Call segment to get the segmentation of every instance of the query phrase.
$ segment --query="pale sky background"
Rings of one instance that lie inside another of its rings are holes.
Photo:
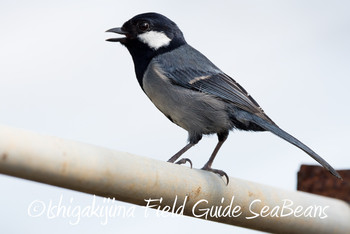
[[[219,67],[246,88],[278,125],[307,144],[337,169],[350,169],[349,150],[350,113],[349,109],[350,45],[350,1],[171,1],[15,1],[1,0],[0,5],[0,123],[41,133],[93,144],[165,161],[186,144],[187,132],[173,124],[156,109],[139,87],[135,77],[131,55],[121,45],[105,42],[111,36],[105,30],[121,25],[136,14],[152,11],[162,13],[177,23],[184,33],[187,42],[202,52]],[[158,218],[153,212],[147,220],[143,215],[143,208],[136,207],[135,218],[128,219],[120,217],[109,221],[108,225],[101,225],[99,218],[85,218],[75,226],[68,224],[75,219],[60,218],[50,219],[46,217],[32,218],[27,215],[28,205],[35,200],[57,203],[63,194],[63,205],[70,206],[70,199],[74,200],[73,205],[83,207],[91,204],[92,195],[6,176],[0,175],[1,198],[0,203],[0,215],[1,233],[165,233],[169,234],[204,233],[258,233],[251,230],[190,218]],[[294,191],[296,187],[296,174],[301,163],[316,164],[307,154],[269,133],[232,132],[212,166],[222,169],[232,176]],[[217,142],[217,137],[206,137],[185,155],[191,158],[196,168],[200,168],[208,159]],[[119,205],[129,207],[129,204],[118,202]],[[102,198],[96,199],[102,205]]]

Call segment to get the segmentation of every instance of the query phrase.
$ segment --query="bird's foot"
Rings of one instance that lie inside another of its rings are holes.
[[[221,176],[221,177],[225,177],[227,181],[227,184],[226,185],[230,184],[229,183],[229,178],[227,174],[222,170],[214,169],[208,166],[204,166],[204,167],[200,169],[203,170],[204,170],[212,172]]]
[[[179,165],[186,164],[188,162],[189,163],[191,168],[192,168],[192,163],[190,159],[186,158],[183,158],[179,160],[175,163]]]
[[[183,158],[179,160],[176,162],[174,161],[179,157],[175,158],[175,156],[174,156],[167,161],[167,162],[174,163],[179,165],[186,164],[187,162],[189,163],[191,168],[192,168],[192,164],[191,160],[187,158]]]

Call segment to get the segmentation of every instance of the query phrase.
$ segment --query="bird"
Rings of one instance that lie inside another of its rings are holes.
[[[124,23],[122,27],[110,28],[107,32],[123,35],[117,38],[110,38],[105,41],[118,42],[127,48],[133,60],[137,81],[144,92],[153,103],[168,119],[188,132],[188,143],[167,161],[171,163],[184,164],[188,162],[192,165],[191,159],[186,158],[178,159],[188,150],[199,142],[203,135],[217,134],[218,142],[209,159],[201,169],[212,172],[226,178],[227,184],[229,183],[229,176],[222,170],[212,168],[212,164],[218,152],[232,130],[239,130],[259,132],[268,131],[274,134],[301,149],[319,163],[337,178],[341,178],[337,171],[321,157],[306,145],[285,131],[278,127],[253,98],[241,85],[211,62],[207,57],[187,43],[182,32],[174,21],[161,14],[153,12],[149,12],[136,15]]]

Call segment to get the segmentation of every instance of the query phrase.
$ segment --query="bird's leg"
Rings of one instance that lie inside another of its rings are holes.
[[[179,158],[179,157],[193,146],[196,144],[192,143],[188,143],[188,144],[173,156],[167,161],[173,163]],[[191,166],[192,169],[192,164],[191,160],[187,158],[184,158],[175,163],[178,164],[186,164],[184,163],[189,162]]]
[[[218,174],[221,176],[225,176],[225,177],[227,181],[227,185],[229,182],[229,178],[227,174],[223,171],[222,170],[214,169],[211,167],[214,160],[219,150],[227,138],[228,136],[228,132],[223,133],[219,134],[218,133],[218,137],[219,141],[214,150],[210,158],[206,164],[200,169],[210,171],[214,173]]]

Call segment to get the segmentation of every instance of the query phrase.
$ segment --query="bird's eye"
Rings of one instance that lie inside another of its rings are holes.
[[[142,22],[138,24],[138,28],[142,31],[147,31],[149,28],[150,27],[149,23],[145,22]]]

